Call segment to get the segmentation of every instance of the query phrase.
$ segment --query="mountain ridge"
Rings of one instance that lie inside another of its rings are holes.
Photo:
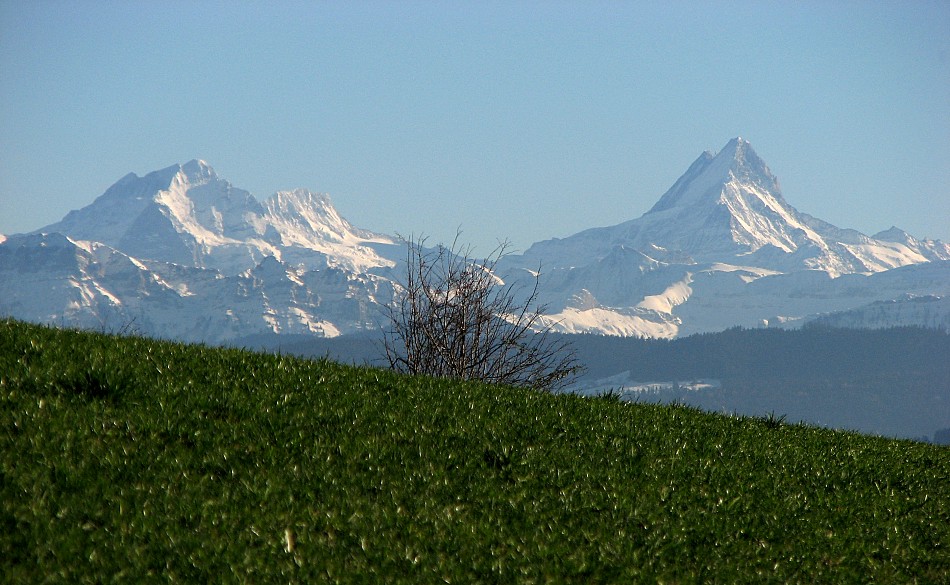
[[[204,160],[194,159],[140,176],[129,172],[83,209],[71,211],[62,220],[25,235],[0,236],[0,313],[28,320],[98,328],[105,322],[137,321],[149,335],[218,342],[265,333],[305,333],[334,336],[380,328],[406,261],[405,241],[356,227],[337,212],[328,194],[301,189],[278,191],[262,202],[220,176]],[[737,136],[716,153],[704,151],[647,213],[612,226],[589,228],[566,238],[537,241],[522,254],[504,257],[496,268],[507,285],[530,291],[539,265],[542,270],[539,300],[549,307],[546,320],[556,331],[667,338],[736,326],[793,326],[820,315],[856,309],[908,295],[944,297],[950,295],[950,246],[935,240],[919,240],[895,226],[871,236],[838,227],[793,208],[784,198],[777,178],[747,140]],[[901,267],[930,264],[929,270],[896,271]],[[917,312],[893,310],[888,314],[910,316]],[[930,322],[942,323],[941,317],[928,314]]]
[[[277,192],[262,203],[248,192],[219,177],[212,167],[203,160],[195,159],[140,176],[131,173],[121,179],[90,205],[70,213],[62,220],[31,233],[64,233],[77,240],[99,241],[137,257],[165,261],[188,266],[217,269],[231,276],[252,268],[270,255],[280,259],[286,254],[295,264],[340,265],[353,270],[371,267],[392,267],[393,261],[379,256],[376,250],[362,245],[366,243],[395,245],[395,238],[356,228],[338,214],[328,195],[301,189]],[[309,258],[309,252],[317,252],[319,257]]]

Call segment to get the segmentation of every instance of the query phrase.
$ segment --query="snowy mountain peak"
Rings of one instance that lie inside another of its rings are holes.
[[[748,149],[751,150],[751,144],[740,136],[730,139],[727,143],[719,152],[717,156],[722,155],[731,158],[741,158],[744,150]]]
[[[732,160],[731,170],[736,177],[753,182],[776,193],[780,192],[778,181],[766,164],[756,153],[748,141],[738,137],[729,142],[719,155],[721,157],[726,156]]]
[[[915,239],[903,230],[893,225],[891,228],[877,233],[872,236],[874,239],[882,241],[907,244],[910,243],[917,243]]]
[[[368,244],[382,244],[391,248],[397,246],[396,240],[391,237],[356,228],[340,215],[327,194],[314,192],[304,189],[296,189],[291,191],[278,191],[265,202],[263,222],[276,232],[284,249],[284,259],[292,262],[312,254],[316,251],[326,255],[330,266],[344,267],[350,270],[363,271],[378,267],[391,267],[395,264],[393,260],[384,258]]]
[[[191,160],[181,165],[180,168],[188,174],[197,174],[216,175],[214,170],[204,159],[191,159]]]
[[[267,200],[265,204],[267,221],[276,227],[282,235],[285,242],[302,245],[315,239],[336,242],[344,242],[353,236],[354,229],[347,220],[341,217],[326,194],[312,192],[305,189],[296,189],[291,191],[278,191]]]
[[[275,213],[297,215],[308,211],[317,210],[337,214],[328,194],[322,193],[317,193],[304,189],[299,188],[294,190],[284,191],[278,191],[271,196],[265,204],[267,208]]]
[[[616,280],[617,267],[608,268],[604,262],[620,245],[672,266],[686,266],[690,263],[752,267],[772,272],[820,271],[833,278],[852,273],[869,274],[911,264],[950,258],[950,246],[940,242],[918,241],[900,230],[892,229],[872,237],[850,230],[841,229],[797,210],[784,200],[777,179],[747,140],[736,136],[716,154],[707,151],[700,155],[649,211],[640,217],[612,226],[590,229],[566,238],[534,243],[524,256],[534,262],[567,269],[604,270],[598,278]],[[666,249],[671,256],[655,257],[653,249]],[[609,295],[587,286],[600,299],[610,299]]]
[[[264,257],[273,256],[282,262],[298,265],[343,267],[357,271],[393,266],[395,262],[379,255],[385,248],[396,246],[395,239],[355,228],[339,214],[327,195],[302,189],[277,192],[263,204],[247,191],[235,187],[203,160],[194,159],[182,164],[176,164],[140,177],[130,172],[89,205],[70,213],[61,221],[42,228],[41,232],[60,232],[75,239],[100,242],[138,258],[173,263],[183,266],[218,270],[227,275],[238,274],[257,265]]]
[[[716,155],[708,151],[703,153],[659,200],[648,213],[654,213],[676,208],[718,204],[723,194],[723,187],[731,183],[746,184],[771,193],[777,200],[781,200],[781,190],[777,180],[763,160],[756,153],[749,142],[741,137],[731,139]]]
[[[188,162],[179,166],[181,173],[187,178],[189,183],[194,184],[205,183],[218,178],[213,168],[204,161],[199,159],[193,159]]]
[[[719,152],[715,157],[730,162],[730,170],[745,174],[755,170],[762,171],[767,169],[766,165],[754,150],[748,141],[740,137],[737,137],[730,140]]]

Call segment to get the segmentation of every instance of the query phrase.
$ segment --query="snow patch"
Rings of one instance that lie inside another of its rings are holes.
[[[549,326],[555,331],[565,333],[598,333],[607,335],[662,338],[671,339],[676,337],[680,323],[677,318],[655,312],[632,309],[614,309],[603,307],[580,309],[568,307],[559,313],[543,316],[542,325]]]
[[[742,272],[738,276],[743,282],[747,284],[763,277],[781,274],[783,272],[750,266],[742,266],[716,262],[701,272],[710,273],[720,272],[729,273]]]
[[[673,308],[687,301],[693,290],[689,286],[692,281],[692,273],[688,272],[683,280],[674,283],[658,295],[651,295],[647,296],[635,306],[638,308],[642,308],[664,313],[671,314]]]

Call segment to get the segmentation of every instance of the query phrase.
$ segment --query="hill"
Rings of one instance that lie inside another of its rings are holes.
[[[55,329],[0,321],[0,473],[0,573],[7,582],[130,580],[296,582],[324,581],[459,582],[803,581],[946,582],[950,568],[950,450],[938,446],[788,425],[773,418],[723,417],[688,408],[627,403],[394,375],[385,371],[280,356]]]
[[[890,437],[930,440],[938,430],[950,428],[950,334],[943,330],[914,327],[875,329],[848,329],[811,324],[799,329],[733,329],[672,339],[647,339],[597,335],[565,335],[586,370],[569,390],[589,395],[613,390],[629,401],[667,403],[680,402],[709,411],[752,416],[781,415],[785,420]],[[313,357],[327,357],[348,363],[382,365],[381,341],[369,334],[323,339],[305,336],[256,336],[240,340],[241,347]]]

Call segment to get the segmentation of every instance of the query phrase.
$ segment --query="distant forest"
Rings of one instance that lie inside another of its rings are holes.
[[[950,335],[940,330],[911,327],[880,329],[844,329],[821,326],[807,326],[798,330],[733,328],[722,332],[699,334],[672,340],[623,338],[600,336],[576,336],[580,360],[588,366],[587,377],[599,378],[627,369],[647,380],[669,380],[702,377],[732,380],[767,378],[823,379],[828,378],[862,378],[893,374],[921,376],[947,388],[950,384]]]
[[[679,382],[705,378],[720,380],[719,389],[695,391],[680,389],[637,395],[636,400],[654,402],[682,402],[711,411],[759,416],[786,417],[787,422],[802,422],[875,434],[950,443],[950,335],[944,331],[912,327],[871,330],[808,326],[799,330],[734,328],[720,333],[700,334],[673,340],[624,339],[588,336],[577,344],[580,358],[589,368],[585,378],[594,380],[629,371],[628,380],[640,382]]]

